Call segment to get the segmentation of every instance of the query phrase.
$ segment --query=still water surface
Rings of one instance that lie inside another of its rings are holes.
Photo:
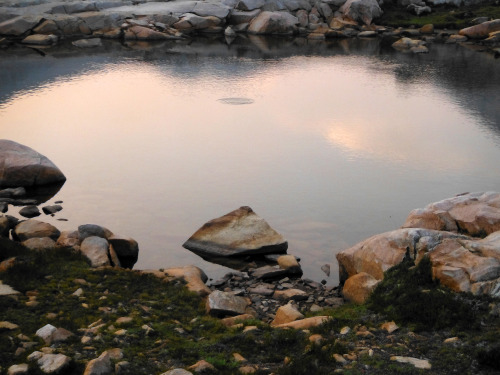
[[[289,43],[261,41],[226,46],[222,43],[159,46],[141,50],[125,48],[116,44],[84,54],[57,49],[43,57],[27,50],[5,53],[0,56],[0,137],[25,144],[48,156],[66,174],[68,181],[50,202],[63,199],[64,210],[54,218],[42,217],[62,230],[76,229],[79,224],[95,223],[136,239],[141,247],[137,268],[158,268],[191,264],[198,264],[214,279],[228,271],[224,267],[208,263],[180,246],[204,222],[247,204],[289,240],[289,252],[301,257],[305,276],[335,284],[338,280],[335,253],[369,236],[400,227],[410,210],[464,191],[500,190],[500,63],[488,55],[453,46],[433,45],[429,55],[406,55],[385,48],[376,41],[337,42],[304,48]],[[326,263],[332,264],[332,275],[328,279],[319,268]]]

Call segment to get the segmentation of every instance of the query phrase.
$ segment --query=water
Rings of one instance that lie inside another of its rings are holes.
[[[500,131],[500,64],[491,56],[458,46],[432,45],[430,55],[406,55],[380,45],[379,41],[344,41],[301,46],[297,41],[254,38],[227,46],[219,41],[196,41],[188,44],[136,45],[131,49],[112,42],[101,49],[79,52],[60,47],[43,56],[27,49],[0,52],[0,136],[29,146],[49,157],[69,179],[58,194],[49,201],[64,200],[64,209],[53,218],[42,216],[62,230],[76,229],[79,224],[95,223],[138,240],[141,254],[135,268],[159,268],[196,263],[213,279],[225,274],[227,268],[203,261],[180,245],[205,222],[247,204],[289,240],[289,252],[301,257],[305,277],[338,283],[335,253],[372,235],[400,227],[410,210],[458,193],[499,189]],[[326,263],[333,265],[329,278],[319,268]]]

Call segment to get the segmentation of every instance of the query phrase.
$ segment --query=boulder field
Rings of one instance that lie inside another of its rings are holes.
[[[344,297],[359,303],[364,302],[378,281],[383,280],[385,271],[409,258],[417,263],[424,257],[429,257],[432,265],[432,275],[442,284],[457,292],[469,292],[475,295],[487,295],[500,298],[500,194],[495,192],[466,193],[428,205],[424,208],[413,210],[405,221],[402,228],[373,236],[337,254],[341,282],[345,282],[344,289]]]
[[[16,41],[32,47],[53,45],[64,39],[75,39],[72,44],[79,48],[101,47],[101,39],[117,39],[127,42],[176,40],[190,38],[197,35],[224,35],[228,44],[240,34],[257,35],[302,35],[313,41],[335,38],[371,38],[376,37],[398,39],[407,38],[395,46],[396,50],[418,53],[429,52],[424,44],[435,42],[457,43],[472,41],[491,47],[500,44],[500,21],[483,17],[475,20],[479,24],[460,30],[459,35],[448,31],[434,31],[433,25],[427,25],[420,29],[396,29],[374,25],[375,21],[383,15],[383,0],[225,0],[129,1],[125,0],[57,1],[40,0],[23,2],[1,0],[0,5],[0,47],[5,47]],[[432,12],[431,6],[441,6],[447,3],[457,6],[469,3],[468,1],[442,0],[437,1],[403,0],[396,3],[403,12],[408,12],[418,16]]]

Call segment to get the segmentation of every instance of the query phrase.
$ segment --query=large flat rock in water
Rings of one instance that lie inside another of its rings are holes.
[[[275,253],[285,253],[287,249],[288,245],[283,236],[270,227],[266,221],[254,213],[250,207],[244,206],[225,215],[207,222],[184,243],[183,247],[205,257],[223,257],[247,255],[255,255]]]
[[[37,186],[64,182],[66,179],[62,172],[45,156],[26,146],[17,143],[13,141],[0,139],[0,187]]]

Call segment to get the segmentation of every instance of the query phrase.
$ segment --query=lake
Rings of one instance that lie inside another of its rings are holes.
[[[176,43],[122,45],[105,41],[103,48],[78,51],[63,45],[40,53],[23,47],[0,52],[0,137],[22,143],[49,157],[66,174],[67,182],[49,204],[62,199],[64,209],[53,218],[43,215],[39,218],[67,231],[83,223],[101,224],[116,233],[133,237],[139,242],[140,254],[135,269],[162,268],[192,264],[200,266],[212,279],[222,276],[229,269],[203,260],[182,247],[182,243],[205,222],[247,204],[289,241],[289,253],[300,256],[305,277],[335,285],[338,281],[336,253],[372,235],[400,227],[411,210],[462,192],[500,190],[500,61],[493,56],[456,45],[431,44],[429,54],[415,55],[398,52],[376,40],[348,40],[314,43],[301,40],[252,38],[239,38],[230,45],[213,38]],[[319,268],[330,263],[333,270],[329,278]]]

